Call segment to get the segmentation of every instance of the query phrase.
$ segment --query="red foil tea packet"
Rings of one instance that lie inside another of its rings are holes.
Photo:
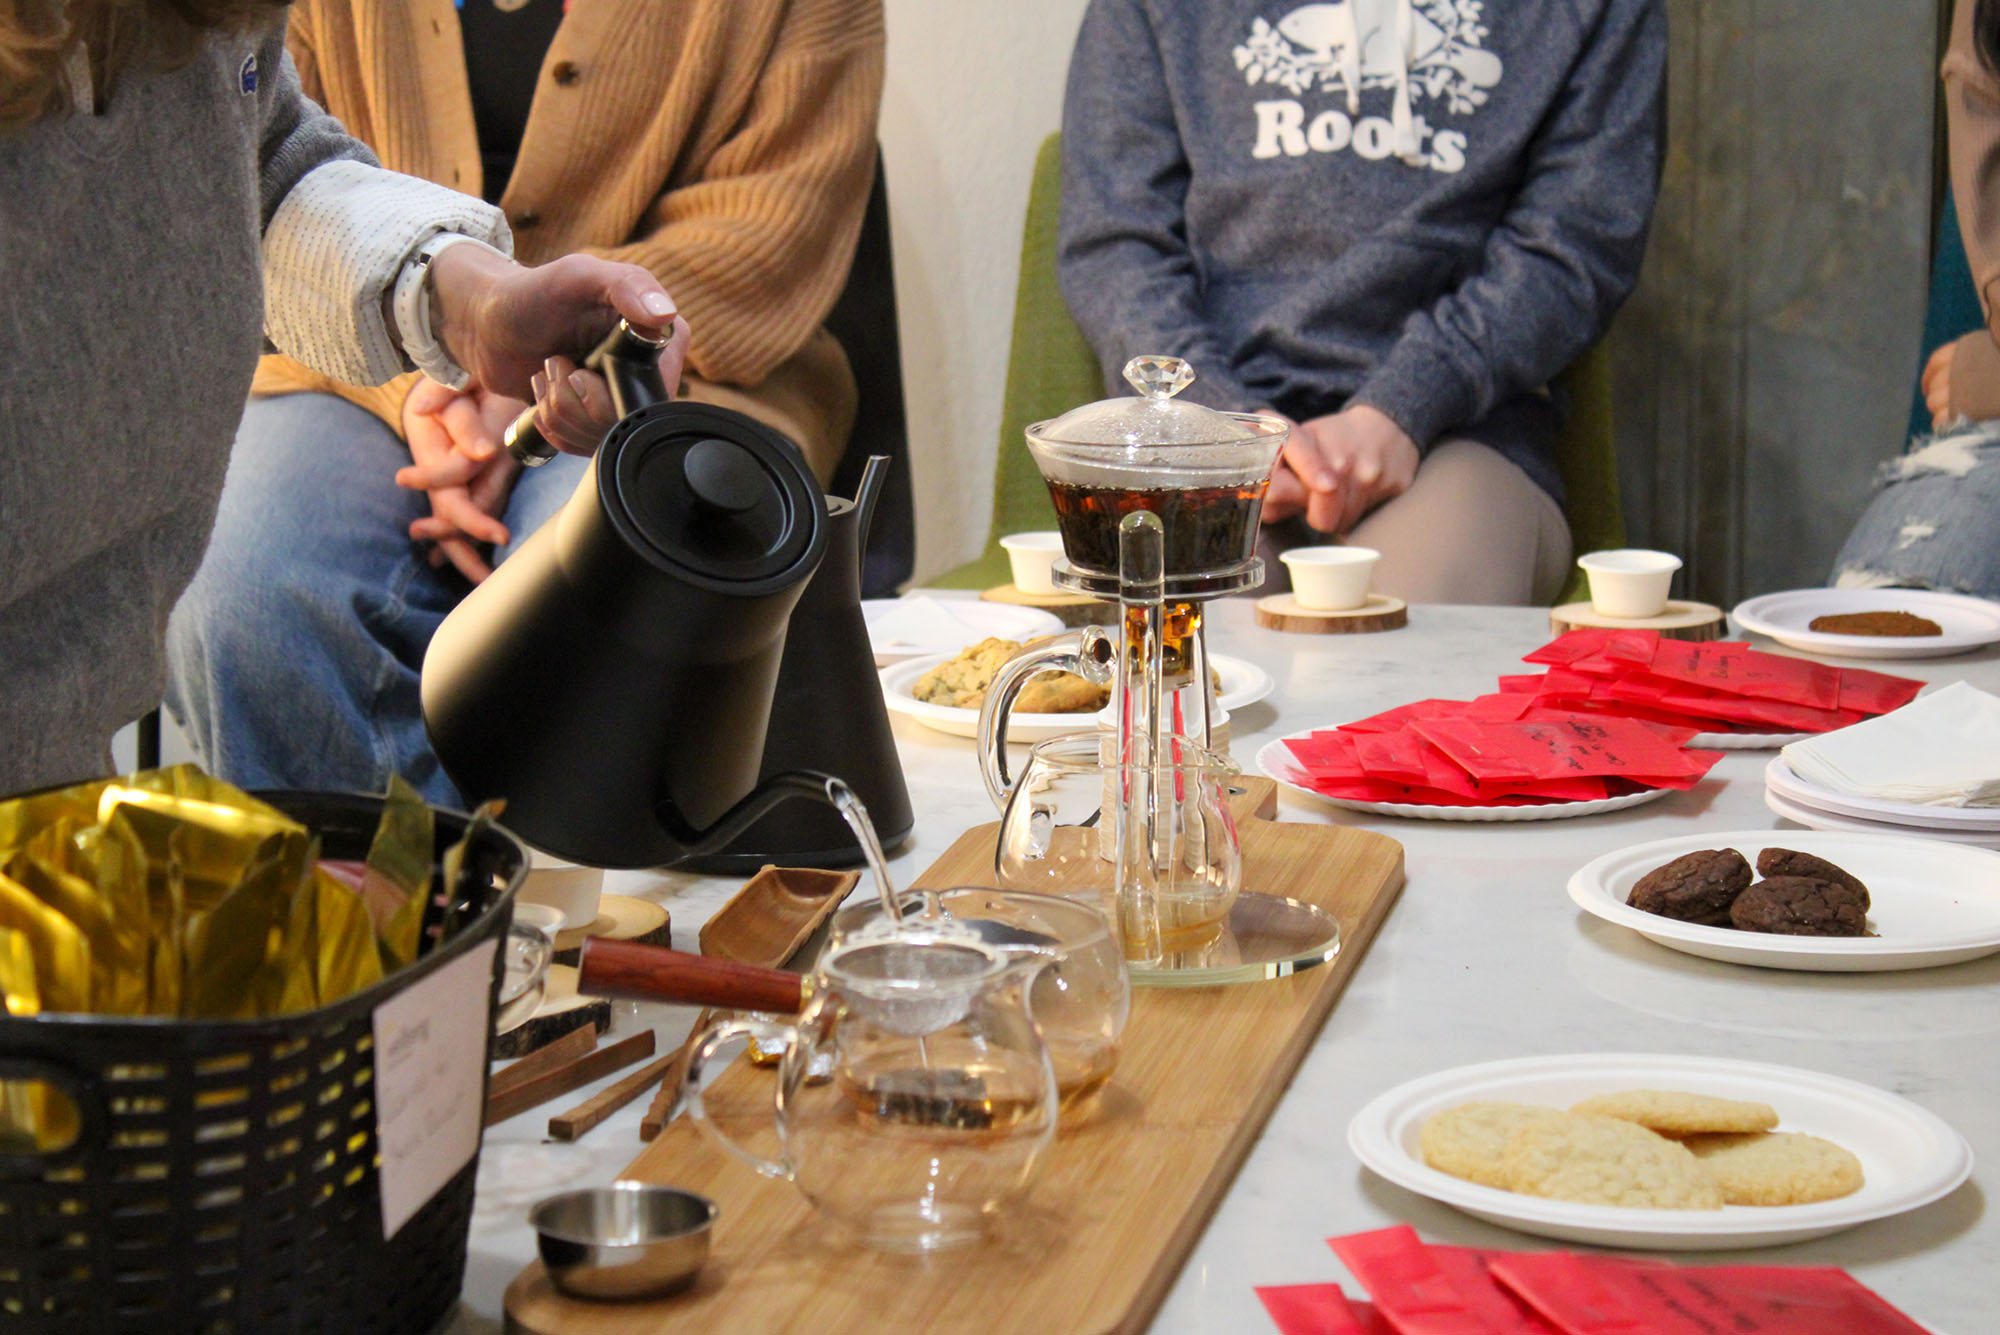
[[[1921,690],[1922,682],[1864,669],[1841,668],[1838,708],[1844,711],[1855,711],[1873,715],[1889,712],[1910,702]]]
[[[1840,669],[1825,664],[1762,652],[1731,642],[1690,643],[1663,639],[1658,640],[1648,669],[1656,676],[1719,689],[1738,695],[1769,699],[1828,710],[1840,707]]]
[[[1395,1331],[1372,1304],[1348,1300],[1339,1285],[1330,1283],[1281,1286],[1262,1286],[1255,1290],[1266,1310],[1283,1335],[1395,1335]]]
[[[1487,1272],[1486,1253],[1466,1248],[1425,1246],[1411,1226],[1404,1225],[1331,1239],[1328,1243],[1363,1286],[1397,1335],[1551,1335],[1555,1331]]]
[[[1719,753],[1688,750],[1643,722],[1610,716],[1559,715],[1535,722],[1489,723],[1467,720],[1420,721],[1412,726],[1478,779],[1548,780],[1585,777],[1633,777],[1652,784],[1662,777],[1699,779],[1720,759]]]
[[[1838,1268],[1736,1266],[1686,1267],[1559,1252],[1539,1254],[1498,1254],[1489,1260],[1490,1273],[1547,1318],[1562,1335],[1714,1335],[1718,1332],[1769,1335],[1925,1335],[1921,1327]]]

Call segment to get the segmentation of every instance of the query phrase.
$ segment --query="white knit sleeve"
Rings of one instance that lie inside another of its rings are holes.
[[[384,293],[391,291],[404,262],[424,241],[441,232],[460,233],[511,254],[511,234],[502,212],[474,197],[428,182],[348,160],[336,160],[313,169],[293,186],[277,209],[264,235],[265,333],[274,347],[322,373],[355,385],[378,385],[409,369],[384,317]]]

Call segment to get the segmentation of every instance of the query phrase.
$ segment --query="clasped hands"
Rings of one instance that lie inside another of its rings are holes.
[[[411,539],[432,544],[429,559],[438,568],[448,561],[475,584],[492,573],[480,544],[504,545],[511,535],[500,519],[521,467],[501,445],[502,431],[532,400],[538,408],[537,424],[546,438],[561,451],[588,456],[615,420],[608,388],[600,376],[579,368],[564,353],[596,345],[621,316],[648,333],[671,328],[670,340],[660,356],[662,379],[669,387],[680,383],[687,349],[688,327],[653,274],[640,267],[575,254],[531,270],[481,247],[458,244],[441,252],[433,264],[435,326],[454,358],[474,380],[463,392],[421,378],[405,398],[401,425],[414,462],[395,475],[399,486],[427,492],[433,513],[410,524]]]
[[[1375,507],[1409,489],[1420,461],[1415,443],[1390,417],[1370,405],[1359,404],[1300,423],[1284,417],[1292,429],[1265,496],[1262,518],[1270,523],[1302,514],[1312,529],[1329,534],[1346,533]]]

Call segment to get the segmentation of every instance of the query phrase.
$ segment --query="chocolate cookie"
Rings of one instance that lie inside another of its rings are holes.
[[[1837,865],[1811,854],[1793,850],[1773,847],[1764,849],[1757,858],[1756,870],[1763,877],[1801,876],[1832,882],[1847,887],[1858,895],[1863,910],[1870,908],[1871,900],[1867,887],[1856,877]]]
[[[1688,853],[1646,874],[1635,884],[1627,899],[1628,906],[1669,918],[1714,926],[1729,925],[1731,906],[1753,880],[1752,867],[1735,849],[1716,849]]]
[[[1865,936],[1866,900],[1845,884],[1804,876],[1776,876],[1758,882],[1735,899],[1728,918],[1734,927],[1747,931],[1812,936]]]

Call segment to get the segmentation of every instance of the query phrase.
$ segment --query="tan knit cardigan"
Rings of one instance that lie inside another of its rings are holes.
[[[798,437],[825,477],[851,426],[853,383],[845,358],[821,325],[846,279],[873,171],[884,56],[881,0],[574,0],[545,56],[515,169],[500,203],[514,229],[518,259],[533,265],[578,249],[644,265],[661,279],[692,326],[690,393],[749,411]],[[483,176],[454,0],[302,0],[292,9],[288,45],[307,93],[335,114],[391,168],[479,195]],[[265,357],[253,388],[267,394],[312,389],[339,392],[396,425],[412,376],[369,391],[339,386],[282,357]]]

